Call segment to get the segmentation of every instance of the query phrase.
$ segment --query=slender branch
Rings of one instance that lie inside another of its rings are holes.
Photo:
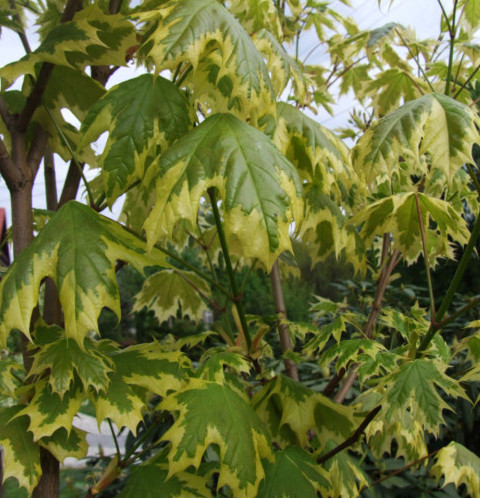
[[[9,189],[16,185],[22,181],[22,176],[21,172],[17,169],[14,162],[10,156],[2,139],[0,137],[0,173],[4,179]]]
[[[359,491],[361,492],[369,488],[371,488],[384,481],[390,478],[400,474],[404,472],[410,468],[416,465],[433,456],[439,452],[441,448],[439,448],[431,453],[422,457],[416,461],[412,462],[401,468],[396,470],[385,476],[375,481],[367,486],[365,486]]]
[[[40,125],[37,125],[26,159],[26,163],[31,175],[33,181],[37,173],[48,143],[49,138],[48,134],[42,129]]]
[[[83,172],[83,168],[80,166],[81,162],[77,160],[76,155],[71,146],[60,127],[56,121],[53,115],[46,105],[44,107],[56,129],[58,133],[63,140],[72,158],[73,162],[76,166],[85,186],[90,205],[94,205],[94,198],[89,186],[88,180],[86,178]]]
[[[459,95],[466,87],[468,84],[474,77],[480,69],[480,65],[478,65],[470,75],[467,79],[455,93],[453,96],[454,99],[456,99]]]
[[[23,28],[22,21],[19,15],[17,10],[17,6],[15,0],[9,0],[10,7],[15,11],[13,15],[14,16],[12,16],[19,26],[22,26],[22,28],[19,32],[18,30],[17,33],[25,50],[27,54],[31,53],[31,48],[29,44],[29,42],[26,36],[25,31]]]
[[[83,172],[84,163],[78,164],[75,160],[71,159],[70,163],[66,178],[63,187],[58,204],[58,208],[62,207],[65,203],[76,198],[81,178],[82,178],[81,171]]]
[[[280,317],[277,321],[277,327],[281,345],[282,353],[292,349],[292,343],[290,337],[288,325],[284,321],[287,317],[286,309],[279,267],[277,259],[274,264],[271,271],[271,283],[273,294],[274,303],[276,314]],[[299,380],[297,365],[288,358],[284,358],[285,371],[287,376],[297,381]]]
[[[378,413],[381,409],[381,406],[379,405],[369,412],[365,418],[355,432],[349,438],[339,445],[327,453],[317,458],[317,463],[322,464],[340,452],[344,449],[356,443],[366,428]]]
[[[452,30],[452,29],[448,16],[442,3],[441,0],[437,0],[437,2],[439,5],[441,9],[448,31],[451,32]]]
[[[467,164],[467,169],[477,191],[480,197],[480,183],[471,165],[469,164]]]
[[[240,322],[248,351],[250,351],[251,345],[251,337],[250,337],[248,325],[239,293],[231,261],[227,243],[217,203],[215,191],[212,187],[208,191],[215,221],[222,250],[233,295],[233,300],[239,316]]]
[[[10,113],[6,104],[6,103],[1,95],[0,96],[0,116],[6,125],[9,130],[10,130],[13,121],[13,117]]]
[[[382,301],[391,275],[400,258],[400,254],[398,250],[394,250],[390,258],[386,260],[390,236],[389,234],[384,234],[382,253],[383,267],[377,282],[376,292],[372,308],[366,325],[364,329],[364,333],[367,338],[372,338],[374,326],[381,308]],[[352,367],[346,380],[334,398],[334,401],[342,404],[349,390],[357,378],[357,371],[359,364],[357,363]]]
[[[480,304],[480,296],[471,300],[468,304],[464,306],[454,313],[450,315],[442,321],[436,324],[438,330],[443,328],[461,316],[472,308],[479,304]]]
[[[54,211],[57,209],[58,205],[57,192],[56,181],[55,166],[55,162],[53,153],[48,146],[44,154],[44,177],[45,181],[46,203],[47,209]]]
[[[322,394],[325,396],[330,397],[333,393],[336,387],[344,376],[346,372],[346,370],[343,366],[332,378],[324,389]]]
[[[50,63],[44,63],[41,68],[37,79],[18,119],[17,125],[20,132],[25,132],[32,118],[34,113],[41,103],[47,84],[53,71],[54,65]],[[60,20],[60,23],[65,23],[73,19],[75,13],[82,6],[82,0],[68,0]]]
[[[430,301],[431,313],[431,321],[434,322],[436,313],[435,308],[435,301],[429,262],[427,247],[425,231],[423,221],[421,210],[419,202],[418,193],[415,193],[415,197],[417,212],[419,223],[422,242],[424,256],[424,260],[427,278],[427,282],[428,286]]]

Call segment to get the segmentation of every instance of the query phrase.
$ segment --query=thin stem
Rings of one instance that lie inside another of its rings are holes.
[[[287,317],[284,296],[282,287],[281,278],[278,262],[278,259],[274,264],[271,271],[271,283],[273,294],[274,303],[276,314],[280,317],[277,321],[277,326],[282,352],[285,353],[293,348],[290,337],[288,325],[285,322]],[[287,376],[297,381],[299,380],[297,365],[288,358],[284,358],[285,371]]]
[[[450,315],[442,321],[438,323],[437,324],[438,331],[439,330],[443,328],[452,322],[472,308],[479,304],[480,304],[480,297],[477,297],[471,301],[466,305],[461,308],[456,312]]]
[[[426,239],[425,232],[421,210],[420,206],[419,201],[418,193],[415,193],[415,197],[417,212],[419,223],[422,242],[424,257],[425,268],[426,270],[428,288],[430,301],[431,313],[431,321],[434,322],[435,320],[435,302],[431,274],[430,270]]]
[[[29,44],[29,42],[26,36],[20,16],[17,11],[17,6],[15,0],[10,0],[9,2],[10,6],[15,12],[12,16],[19,26],[21,26],[21,30],[17,32],[25,51],[27,54],[31,53],[31,48]]]
[[[433,456],[439,452],[441,448],[440,448],[427,455],[426,455],[415,461],[401,468],[396,470],[389,474],[375,481],[367,486],[365,486],[359,491],[361,492],[369,488],[371,488],[384,481],[390,478],[400,474],[404,472],[410,468],[416,465]]]
[[[441,321],[453,299],[459,284],[466,270],[475,247],[476,242],[480,234],[480,212],[477,216],[469,241],[464,251],[455,273],[444,298],[436,314],[436,322],[431,324],[418,349],[417,350],[417,358],[424,351],[426,350],[434,336],[439,329],[439,325],[438,322]]]
[[[129,459],[135,452],[143,443],[157,427],[157,423],[152,423],[141,436],[137,439],[135,443],[132,447],[128,452],[126,452],[125,456],[122,461],[122,464],[126,464],[126,463]]]
[[[452,19],[452,22],[449,29],[450,42],[449,47],[449,53],[447,73],[446,83],[445,90],[445,95],[448,96],[450,95],[450,85],[452,77],[453,67],[453,62],[455,45],[456,29],[456,20],[455,22],[457,4],[457,0],[454,0]]]
[[[408,44],[401,34],[398,29],[394,29],[402,42],[409,52],[411,56],[414,60],[416,64],[418,69],[421,73],[425,81],[428,85],[431,91],[435,93],[435,90],[419,61],[417,57],[413,52]]]
[[[467,164],[467,168],[470,175],[471,179],[474,184],[478,194],[480,195],[480,183],[471,165],[469,164]]]
[[[235,278],[224,230],[218,207],[214,188],[209,188],[208,191],[215,221],[222,250],[233,295],[233,301],[238,313],[246,343],[247,349],[250,352],[251,344],[251,339],[246,318]]]
[[[478,65],[470,75],[467,79],[455,93],[452,98],[456,99],[459,95],[466,87],[480,69],[480,65]]]
[[[110,418],[108,418],[106,419],[109,426],[112,437],[113,437],[114,443],[116,450],[117,456],[119,462],[121,459],[121,454],[117,438],[111,421]]]

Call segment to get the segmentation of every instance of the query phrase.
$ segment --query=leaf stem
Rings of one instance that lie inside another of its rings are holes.
[[[435,322],[436,315],[434,294],[431,275],[428,256],[426,239],[424,226],[423,221],[422,214],[419,201],[418,193],[415,193],[415,198],[418,218],[419,220],[420,231],[422,242],[424,256],[424,260],[427,278],[427,282],[429,294],[431,311],[430,313],[432,322]]]
[[[215,189],[209,187],[208,192],[216,225],[221,246],[233,295],[233,301],[238,313],[241,325],[243,329],[243,333],[246,342],[247,350],[250,351],[251,345],[251,339],[246,318],[235,278],[224,230],[217,203]]]
[[[451,91],[450,86],[451,81],[452,77],[453,67],[453,62],[455,45],[456,27],[456,18],[457,0],[454,0],[452,17],[452,21],[451,25],[448,21],[448,16],[446,16],[444,11],[443,6],[439,0],[443,12],[446,19],[447,24],[449,33],[450,40],[449,47],[449,53],[447,73],[446,83],[445,90],[445,95],[449,96]]]
[[[111,421],[110,418],[108,418],[106,419],[109,426],[112,437],[113,437],[114,443],[116,450],[117,456],[119,462],[121,459],[121,454],[117,438]]]
[[[435,322],[432,322],[417,351],[417,357],[419,357],[422,352],[426,350],[437,331],[440,329],[438,322],[442,319],[453,299],[459,284],[467,268],[477,240],[480,235],[480,212],[476,219],[469,241],[464,251],[455,273],[451,281],[446,294],[438,310],[435,318]]]
[[[465,88],[468,84],[473,78],[480,69],[480,65],[478,65],[470,75],[467,79],[455,93],[453,96],[454,99],[456,99],[459,95]]]

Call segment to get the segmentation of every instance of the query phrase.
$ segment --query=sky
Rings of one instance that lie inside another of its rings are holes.
[[[355,19],[360,28],[371,29],[379,27],[390,22],[395,22],[415,28],[420,38],[437,37],[440,21],[440,11],[438,7],[438,0],[382,0],[379,9],[377,0],[349,0],[353,8],[347,8],[341,0],[331,0],[330,7]],[[326,111],[321,110],[316,117],[321,124],[331,129],[337,128],[346,124],[352,105],[352,99],[347,96],[338,100],[334,108],[334,116],[329,115]],[[3,28],[0,37],[0,67],[25,55],[23,49],[16,34],[9,30]],[[34,208],[45,208],[45,202],[43,169],[39,169],[33,194]],[[7,226],[11,223],[10,205],[9,194],[4,182],[0,177],[0,206],[7,210]],[[313,51],[308,60],[312,64],[325,64],[329,58],[321,48]],[[303,59],[315,47],[315,40],[307,40],[300,48],[300,58]],[[60,189],[68,167],[57,160],[57,181]],[[116,73],[109,82],[109,87],[121,81],[121,74],[125,79],[129,76],[127,71],[123,70]],[[37,42],[35,33],[31,32],[28,37],[33,48]],[[452,0],[446,0],[444,3],[448,11]]]

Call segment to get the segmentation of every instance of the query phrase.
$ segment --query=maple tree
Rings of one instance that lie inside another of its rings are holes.
[[[0,172],[11,194],[14,261],[0,282],[0,441],[4,454],[4,479],[13,478],[32,496],[58,496],[59,463],[67,457],[83,458],[87,452],[86,434],[73,423],[84,402],[91,403],[99,425],[104,419],[139,436],[133,447],[117,454],[88,492],[91,497],[127,474],[120,496],[138,496],[160,488],[165,496],[355,496],[373,484],[363,464],[367,455],[378,469],[386,453],[404,460],[408,466],[430,458],[437,483],[463,484],[473,496],[480,491],[480,458],[456,441],[429,456],[426,438],[438,436],[453,399],[469,399],[465,386],[479,381],[479,321],[472,321],[464,340],[450,345],[441,330],[480,303],[477,297],[460,310],[447,314],[480,234],[478,171],[471,150],[478,141],[478,46],[474,42],[480,18],[477,1],[455,0],[451,13],[442,8],[441,36],[436,40],[418,40],[412,30],[394,23],[366,32],[322,2],[291,0],[167,0],[135,2],[69,0],[65,2],[1,2],[0,26],[16,31],[27,55],[0,69]],[[292,270],[283,255],[292,251],[292,237],[302,241],[315,264],[333,255],[376,284],[366,312],[321,297],[312,305],[312,324],[288,322],[281,290],[281,274]],[[179,312],[197,321],[208,307],[220,318],[210,331],[126,346],[99,336],[98,320],[104,307],[121,316],[121,303],[115,272],[126,263],[147,277],[133,309],[151,308],[160,321]],[[428,310],[415,303],[406,311],[382,305],[397,263],[424,260],[430,301]],[[310,116],[320,106],[330,109],[334,82],[341,94],[352,90],[369,115],[354,113],[342,136],[357,140],[353,149]],[[242,305],[245,269],[261,268],[272,275],[276,316],[247,316]],[[454,260],[463,247],[456,272],[438,309],[430,270],[442,259]],[[309,65],[298,58],[298,42],[307,32],[328,50],[331,68]],[[44,163],[48,212],[33,211],[32,190],[42,159]],[[332,377],[322,393],[304,381],[302,366],[314,362]],[[133,61],[148,71],[105,90],[110,76]],[[62,193],[56,194],[54,157],[70,163]],[[30,49],[24,19],[34,18],[41,39],[38,48]],[[121,199],[123,204],[119,222],[101,214]],[[197,265],[183,259],[182,248],[196,247]],[[449,369],[461,358],[468,370],[454,376]],[[82,183],[87,193],[88,205],[74,200]],[[107,132],[104,150],[95,155],[95,141]],[[358,386],[354,400],[342,404],[354,384]],[[89,166],[97,176],[88,182],[84,170]],[[68,110],[81,125],[74,126],[63,111]],[[15,353],[15,339],[20,337],[21,355]],[[284,362],[284,373],[271,367]]]

